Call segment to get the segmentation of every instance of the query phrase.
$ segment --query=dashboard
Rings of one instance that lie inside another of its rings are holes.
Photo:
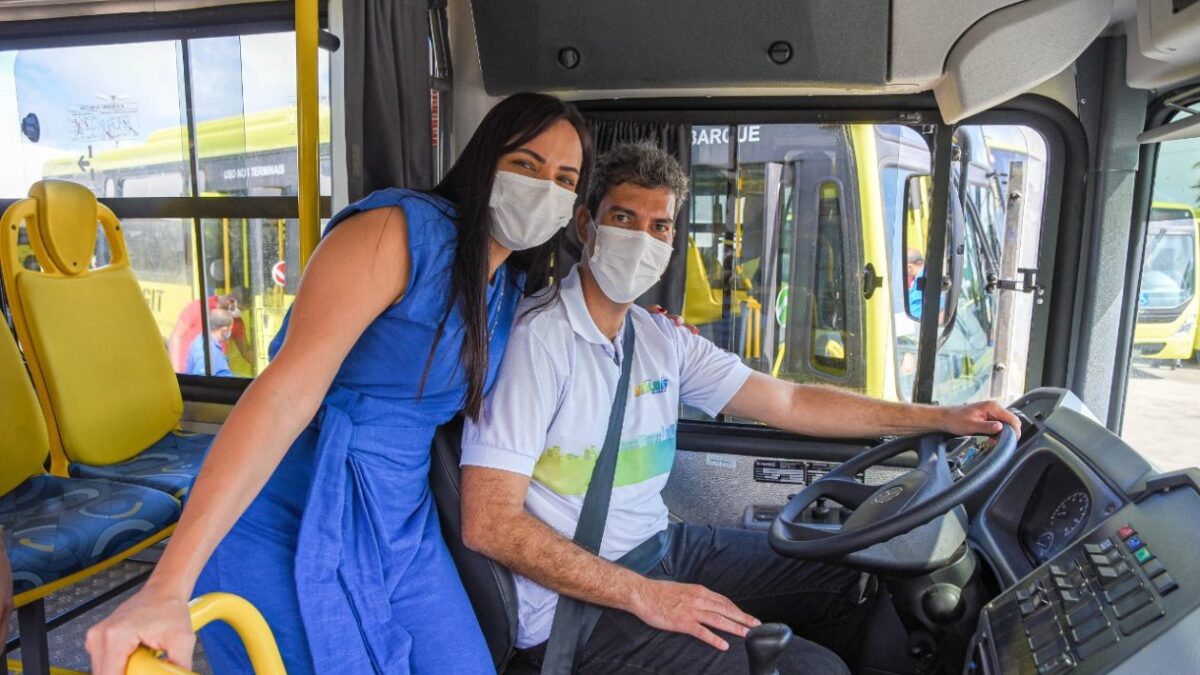
[[[1099,424],[1073,395],[1063,390],[1044,389],[1032,392],[1013,405],[1024,426],[1017,458],[997,487],[975,509],[967,539],[1000,588],[981,611],[964,673],[1036,673],[1044,675],[1087,673],[1200,672],[1200,650],[1194,649],[1200,628],[1200,518],[1200,470],[1159,474],[1140,455]],[[968,468],[986,448],[968,440],[948,454],[951,465]]]

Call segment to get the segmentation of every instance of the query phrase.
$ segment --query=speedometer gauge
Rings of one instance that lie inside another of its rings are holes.
[[[1064,540],[1068,539],[1083,526],[1087,519],[1091,503],[1089,494],[1085,491],[1077,491],[1064,499],[1054,510],[1047,524],[1047,530],[1061,536]]]

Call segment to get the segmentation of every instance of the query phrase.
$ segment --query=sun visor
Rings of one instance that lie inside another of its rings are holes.
[[[994,12],[977,23],[959,39],[947,58],[944,76],[933,89],[945,121],[954,123],[1002,103],[1034,88],[1071,66],[1108,25],[1112,14],[1112,0],[1028,0]]]
[[[800,2],[753,0],[609,0],[598,2],[555,0],[528,0],[509,2],[474,0],[472,8],[484,84],[489,95],[503,95],[523,90],[554,91],[742,87],[879,87],[886,84],[889,46],[888,12],[880,10],[880,0],[807,0]]]

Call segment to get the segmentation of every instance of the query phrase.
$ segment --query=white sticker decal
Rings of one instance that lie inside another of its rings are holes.
[[[736,457],[709,453],[711,454],[706,454],[706,464],[709,466],[727,469],[736,469]]]

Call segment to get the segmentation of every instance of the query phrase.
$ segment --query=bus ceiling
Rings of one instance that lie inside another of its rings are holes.
[[[944,119],[952,124],[1028,92],[1043,93],[1075,110],[1074,64],[1085,49],[1103,35],[1128,35],[1127,82],[1134,88],[1165,90],[1200,76],[1200,1],[1189,0],[893,0],[889,6],[877,0],[810,0],[804,3],[752,0],[658,0],[650,11],[640,0],[613,0],[602,3],[564,3],[553,0],[506,3],[449,0],[453,29],[474,21],[473,40],[456,39],[456,64],[482,67],[476,76],[490,97],[526,90],[548,91],[571,99],[860,94],[898,94],[933,91]]]

